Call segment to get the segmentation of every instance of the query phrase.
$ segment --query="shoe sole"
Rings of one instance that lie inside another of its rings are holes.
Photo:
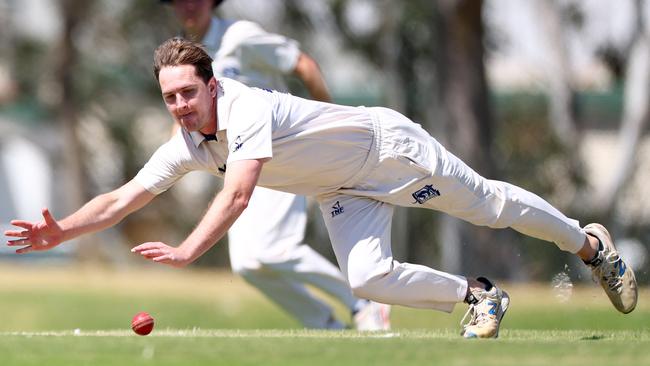
[[[506,291],[502,291],[501,310],[500,315],[498,319],[498,323],[499,325],[497,329],[497,331],[494,338],[498,338],[502,319],[505,315],[505,314],[509,307],[510,302],[510,298]]]

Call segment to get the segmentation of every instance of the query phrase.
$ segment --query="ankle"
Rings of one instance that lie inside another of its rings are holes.
[[[595,236],[587,233],[587,237],[585,240],[585,245],[581,251],[578,254],[584,263],[588,265],[597,265],[600,261],[600,254],[603,249],[603,243]]]
[[[478,298],[476,297],[475,293],[479,293],[491,289],[493,285],[492,285],[490,281],[483,277],[475,278],[467,278],[467,290],[464,302],[468,304],[475,304],[478,302]]]
[[[598,258],[600,252],[603,248],[601,241],[597,237],[590,234],[586,234],[585,242],[581,250],[576,253],[587,265],[592,262]]]

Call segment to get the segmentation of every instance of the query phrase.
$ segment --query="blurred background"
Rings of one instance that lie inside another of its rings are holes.
[[[650,81],[650,4],[641,0],[409,0],[228,0],[218,10],[222,17],[257,21],[267,30],[299,40],[302,49],[319,61],[335,102],[343,104],[389,106],[409,116],[484,176],[517,184],[535,192],[581,223],[599,221],[608,227],[642,283],[649,282],[647,266],[650,235],[650,141],[648,134]],[[112,189],[132,178],[158,146],[168,139],[172,122],[165,109],[151,69],[153,50],[164,40],[180,33],[171,8],[153,0],[0,0],[0,228],[5,231],[11,218],[39,220],[41,207],[49,206],[56,217],[62,218],[96,195]],[[477,228],[431,210],[396,210],[393,248],[396,258],[466,275],[485,275],[511,281],[549,281],[561,274],[577,282],[590,279],[583,265],[551,244],[522,236],[514,231]],[[195,179],[191,176],[113,229],[63,245],[51,252],[18,256],[5,246],[0,249],[1,263],[74,263],[115,269],[144,265],[144,261],[130,254],[129,248],[148,240],[177,244],[191,231],[220,185],[217,179]],[[327,235],[316,207],[312,207],[307,242],[333,260]],[[192,266],[225,269],[229,264],[225,239]],[[307,95],[294,81],[293,94]]]

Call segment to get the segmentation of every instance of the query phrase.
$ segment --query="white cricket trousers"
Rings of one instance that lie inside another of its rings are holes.
[[[495,228],[512,228],[527,235],[555,243],[560,249],[574,253],[581,249],[586,237],[578,222],[567,217],[544,200],[532,193],[508,183],[483,178],[447,150],[419,126],[397,112],[383,108],[372,108],[375,126],[375,143],[369,154],[367,166],[362,169],[368,172],[350,187],[317,197],[341,271],[346,276],[355,295],[379,302],[419,308],[429,308],[451,312],[455,304],[464,301],[467,289],[466,277],[440,271],[421,265],[399,262],[393,259],[391,248],[391,222],[395,206],[426,208],[443,212],[477,225]]]
[[[331,295],[352,310],[357,300],[354,296],[345,278],[337,267],[309,246],[303,244],[307,216],[306,211],[306,201],[304,197],[260,187],[256,187],[247,208],[234,224],[229,231],[229,250],[232,269],[305,326],[309,328],[326,328],[334,315],[331,307],[308,291],[306,285],[311,285]]]

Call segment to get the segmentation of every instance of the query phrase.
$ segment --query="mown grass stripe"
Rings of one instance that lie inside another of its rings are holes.
[[[460,339],[459,333],[451,329],[435,330],[419,330],[407,329],[382,332],[334,331],[310,330],[248,330],[226,329],[163,329],[156,330],[147,337],[212,338],[313,338],[336,339],[361,338],[385,338],[422,339],[442,339],[453,340]],[[587,341],[616,342],[621,341],[650,341],[650,331],[605,331],[601,332],[589,330],[503,330],[499,340],[508,342],[527,341],[549,342],[568,341],[578,342]],[[62,330],[64,331],[0,332],[0,338],[10,336],[21,337],[141,337],[129,330]]]

